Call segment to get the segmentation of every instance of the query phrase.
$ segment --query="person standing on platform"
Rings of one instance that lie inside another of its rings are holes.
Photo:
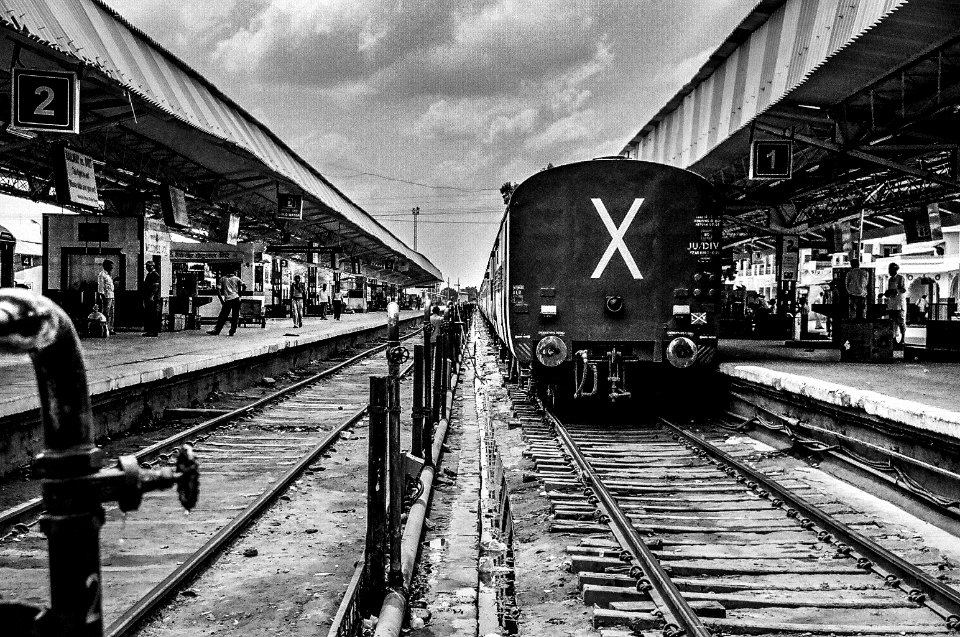
[[[158,337],[160,329],[161,295],[161,283],[160,276],[153,261],[147,261],[145,265],[146,271],[142,289],[144,313],[144,323],[145,331],[143,336],[152,337]]]
[[[340,319],[343,308],[343,291],[338,288],[333,290],[332,297],[334,320],[340,321]]]
[[[927,300],[927,295],[923,294],[917,304],[918,314],[918,318],[920,323],[926,323],[927,319],[927,313],[929,308],[929,304]]]
[[[295,275],[294,280],[291,286],[291,312],[295,329],[303,326],[304,303],[306,292],[306,288],[299,275]]]
[[[896,343],[903,344],[905,337],[906,328],[905,319],[905,296],[906,290],[904,277],[898,273],[900,267],[895,263],[890,263],[888,270],[890,276],[886,292],[887,312],[889,316],[893,321],[896,328],[899,328],[900,336]]]
[[[107,335],[112,333],[115,334],[114,324],[115,308],[115,288],[112,273],[114,265],[113,261],[109,259],[104,259],[102,263],[102,270],[98,273],[97,284],[99,306],[106,319],[106,327]]]
[[[439,305],[434,305],[431,309],[430,323],[432,327],[431,339],[431,343],[436,343],[443,320],[443,319]]]
[[[330,296],[327,290],[327,284],[323,283],[321,287],[319,294],[320,318],[322,320],[327,320],[326,316],[328,305],[330,300]]]
[[[214,336],[219,335],[226,321],[229,314],[231,318],[231,326],[228,336],[235,336],[239,320],[240,300],[240,295],[243,285],[235,271],[223,276],[218,281],[218,294],[221,304],[221,310],[215,328],[207,333]]]
[[[869,271],[860,268],[859,260],[853,259],[851,262],[851,268],[847,273],[845,279],[845,285],[849,300],[848,318],[863,320],[867,318],[867,301],[869,281]]]

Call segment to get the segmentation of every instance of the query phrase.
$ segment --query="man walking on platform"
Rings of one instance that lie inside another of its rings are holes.
[[[327,320],[326,316],[329,302],[330,300],[330,296],[327,290],[327,284],[323,283],[321,287],[319,294],[320,318],[322,320]]]
[[[862,320],[867,318],[867,299],[869,292],[868,288],[869,284],[869,271],[860,268],[859,260],[853,259],[851,262],[851,269],[847,272],[845,280],[845,285],[849,300],[849,305],[848,318]]]
[[[106,319],[106,329],[107,335],[116,333],[114,327],[115,305],[115,289],[112,274],[114,265],[112,260],[108,259],[104,259],[102,263],[102,269],[98,275],[97,282],[99,306]]]
[[[147,261],[145,265],[146,271],[142,289],[144,313],[144,323],[145,331],[143,336],[152,337],[158,337],[160,329],[161,295],[161,281],[160,276],[153,261]]]
[[[220,278],[217,291],[221,304],[221,310],[215,328],[207,333],[215,336],[220,334],[229,314],[231,318],[231,328],[227,335],[234,336],[239,322],[240,295],[243,285],[235,271]]]
[[[905,294],[906,290],[904,277],[898,273],[900,267],[895,263],[890,263],[888,270],[890,276],[885,294],[887,301],[887,311],[889,316],[894,322],[895,328],[899,328],[900,336],[896,342],[899,344],[904,344],[906,328],[905,319]]]
[[[333,308],[334,320],[340,321],[340,319],[343,308],[343,292],[338,288],[333,291],[332,295],[333,299]]]
[[[300,275],[295,275],[294,280],[291,286],[291,312],[295,329],[303,326],[304,303],[306,292],[305,286],[301,281]]]

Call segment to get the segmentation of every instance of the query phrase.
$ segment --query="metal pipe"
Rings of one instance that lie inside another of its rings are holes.
[[[43,483],[46,512],[41,522],[41,528],[48,537],[51,598],[50,620],[65,634],[98,637],[102,634],[101,581],[99,550],[99,530],[104,521],[104,511],[95,490],[83,489],[77,480],[77,489],[65,489],[68,481],[98,473],[103,456],[93,441],[93,422],[84,363],[77,335],[67,314],[49,299],[20,289],[5,289],[0,294],[0,351],[30,354],[37,378],[46,448],[37,458],[36,466]],[[52,482],[57,484],[60,497],[51,497]]]

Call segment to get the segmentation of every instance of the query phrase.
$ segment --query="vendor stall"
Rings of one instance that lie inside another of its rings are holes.
[[[251,243],[234,245],[219,243],[175,243],[171,246],[171,260],[173,264],[174,294],[170,304],[170,316],[183,315],[183,323],[187,328],[200,329],[201,323],[214,323],[222,308],[217,291],[217,283],[222,276],[234,273],[238,274],[245,289],[241,293],[241,324],[265,326],[264,297],[264,281],[269,275],[270,261],[263,256],[263,244]],[[176,325],[178,319],[172,318],[170,323]]]

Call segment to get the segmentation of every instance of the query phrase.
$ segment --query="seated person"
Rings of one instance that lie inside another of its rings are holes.
[[[87,323],[86,330],[88,336],[93,337],[104,338],[108,337],[107,323],[107,319],[105,315],[99,311],[99,306],[95,304],[86,318]]]

